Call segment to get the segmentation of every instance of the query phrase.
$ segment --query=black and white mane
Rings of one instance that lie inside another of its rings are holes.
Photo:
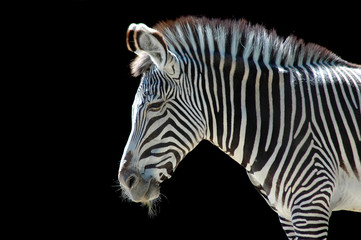
[[[213,47],[213,52],[230,56],[232,49],[237,51],[237,56],[241,58],[246,54],[250,60],[257,54],[257,59],[261,59],[271,65],[279,65],[284,67],[293,66],[299,66],[307,64],[323,63],[353,65],[343,60],[335,54],[324,47],[313,43],[306,43],[302,40],[292,35],[286,38],[281,37],[277,35],[275,30],[267,30],[263,25],[252,25],[244,19],[240,20],[228,20],[201,18],[189,16],[172,21],[159,22],[154,28],[162,34],[169,49],[180,55],[179,57],[187,51],[196,51],[202,43],[205,49]],[[150,68],[153,64],[148,55],[144,54],[137,57],[133,62],[131,66],[133,75],[138,76]],[[192,49],[183,49],[190,46],[195,47]]]

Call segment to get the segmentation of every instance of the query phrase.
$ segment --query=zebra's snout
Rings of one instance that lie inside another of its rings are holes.
[[[137,172],[124,168],[119,172],[118,178],[120,185],[128,189],[132,189],[135,185],[136,186],[139,180],[139,178]]]
[[[135,202],[148,202],[157,198],[158,198],[160,193],[159,188],[159,183],[152,178],[147,180],[136,170],[126,168],[122,168],[120,171],[118,176],[119,182],[125,196]]]

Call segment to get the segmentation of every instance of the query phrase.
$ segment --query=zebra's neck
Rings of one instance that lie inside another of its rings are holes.
[[[238,162],[248,170],[255,160],[257,156],[270,154],[274,149],[281,147],[276,143],[280,140],[272,136],[273,131],[277,131],[274,126],[289,124],[291,119],[285,119],[285,113],[286,109],[291,109],[291,103],[283,100],[287,98],[292,98],[290,88],[290,82],[285,81],[285,75],[288,75],[288,69],[281,67],[276,67],[266,64],[258,62],[256,57],[252,60],[229,58],[224,57],[219,59],[212,59],[213,65],[208,65],[203,68],[204,73],[202,81],[204,85],[204,93],[207,97],[207,104],[203,111],[206,115],[205,119],[208,124],[206,134],[206,138],[225,152]]]
[[[206,138],[243,165],[247,170],[253,164],[257,156],[271,154],[281,148],[280,139],[288,136],[274,127],[287,125],[288,130],[294,126],[295,114],[284,114],[294,109],[291,100],[294,96],[291,84],[297,84],[292,78],[296,71],[316,64],[344,65],[348,64],[327,49],[315,44],[306,44],[292,36],[285,39],[278,37],[274,31],[268,31],[260,25],[253,26],[245,21],[229,21],[202,19],[188,17],[172,22],[161,23],[156,27],[164,36],[170,51],[177,56],[190,80],[194,84],[193,88],[198,102],[203,104],[202,110],[207,124]],[[279,134],[273,134],[276,130]]]

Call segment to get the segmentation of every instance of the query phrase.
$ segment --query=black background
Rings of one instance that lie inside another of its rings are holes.
[[[254,23],[264,24],[268,29],[275,28],[281,37],[293,34],[309,42],[315,42],[328,48],[348,61],[361,63],[361,55],[358,7],[338,2],[314,6],[310,3],[296,2],[279,3],[271,1],[264,3],[257,1],[250,2],[220,1],[195,2],[177,1],[162,2],[149,1],[64,1],[54,6],[48,7],[40,20],[44,27],[40,30],[45,36],[38,45],[45,46],[43,62],[48,71],[44,75],[47,82],[40,84],[46,87],[39,102],[46,117],[41,120],[45,129],[44,138],[48,170],[41,182],[52,185],[44,188],[40,206],[35,208],[31,217],[41,213],[41,221],[31,230],[51,239],[55,236],[107,239],[141,238],[160,239],[171,237],[220,237],[224,239],[286,239],[277,217],[251,184],[243,168],[211,144],[204,141],[184,159],[171,179],[161,185],[162,200],[158,205],[159,214],[152,219],[147,216],[147,209],[137,204],[122,200],[117,181],[118,165],[130,131],[130,111],[139,80],[130,76],[129,63],[135,56],[126,50],[125,34],[129,24],[142,22],[150,26],[162,20],[172,19],[184,15],[201,15],[224,18],[244,18]],[[348,212],[334,212],[330,224],[329,239],[354,239],[359,233],[361,214]]]

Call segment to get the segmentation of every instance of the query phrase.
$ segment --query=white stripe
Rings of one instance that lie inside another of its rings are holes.
[[[246,99],[246,86],[249,74],[249,68],[248,61],[245,60],[247,59],[243,59],[244,65],[244,73],[241,86],[241,124],[240,129],[239,142],[237,147],[235,151],[234,158],[237,161],[241,164],[243,160],[243,152],[245,140],[245,137],[247,122]]]
[[[238,48],[240,39],[239,32],[240,31],[234,31],[232,35],[231,51],[232,61],[231,67],[229,75],[229,79],[230,97],[229,95],[230,105],[231,116],[230,123],[230,141],[228,144],[228,148],[231,148],[231,143],[233,138],[234,130],[235,114],[234,116],[235,111],[234,106],[235,101],[239,102],[238,101],[238,99],[234,99],[234,76],[236,68]]]
[[[210,61],[210,67],[212,72],[213,82],[213,89],[209,89],[209,92],[213,94],[215,98],[216,108],[217,113],[219,110],[219,103],[217,93],[217,87],[216,76],[214,68],[214,52],[215,50],[214,45],[213,32],[209,25],[206,25],[205,30],[207,38],[209,51]],[[213,126],[209,126],[211,127],[213,132],[213,136],[217,136],[218,135],[216,121],[212,121],[213,122]],[[211,101],[212,106],[211,104],[212,117],[214,120],[216,119],[214,113],[213,102]],[[215,138],[211,139],[215,145],[219,145],[217,137],[213,137]],[[211,98],[212,97],[208,98],[211,99]]]
[[[260,52],[258,48],[258,51],[255,51],[253,55],[253,60],[255,64],[257,71],[255,82],[255,99],[256,119],[256,129],[255,138],[252,151],[248,165],[252,166],[255,162],[259,147],[261,131],[261,115],[260,90],[260,86],[261,70],[258,61],[259,56]]]
[[[273,71],[271,67],[268,63],[265,62],[265,64],[269,72],[268,81],[268,93],[269,111],[269,123],[267,137],[265,148],[265,152],[266,150],[267,152],[270,145],[273,134],[273,128],[274,122],[273,124],[274,118],[273,97],[272,93],[273,75]]]
[[[306,107],[304,91],[304,86],[302,76],[300,72],[298,71],[297,70],[297,75],[298,75],[297,79],[299,83],[298,85],[299,85],[301,97],[301,107],[302,109],[301,118],[299,122],[299,125],[294,135],[294,139],[297,137],[305,123],[306,117]]]
[[[222,93],[223,119],[223,128],[222,141],[221,145],[226,151],[226,140],[228,132],[228,125],[229,123],[227,117],[227,113],[229,110],[227,109],[226,96],[225,82],[224,75],[225,55],[225,44],[226,34],[222,34],[221,29],[217,28],[220,32],[221,33],[217,33],[216,32],[218,41],[217,42],[220,58],[219,69],[216,69],[219,71],[220,75],[221,89]],[[216,95],[217,93],[218,92],[213,93]]]

